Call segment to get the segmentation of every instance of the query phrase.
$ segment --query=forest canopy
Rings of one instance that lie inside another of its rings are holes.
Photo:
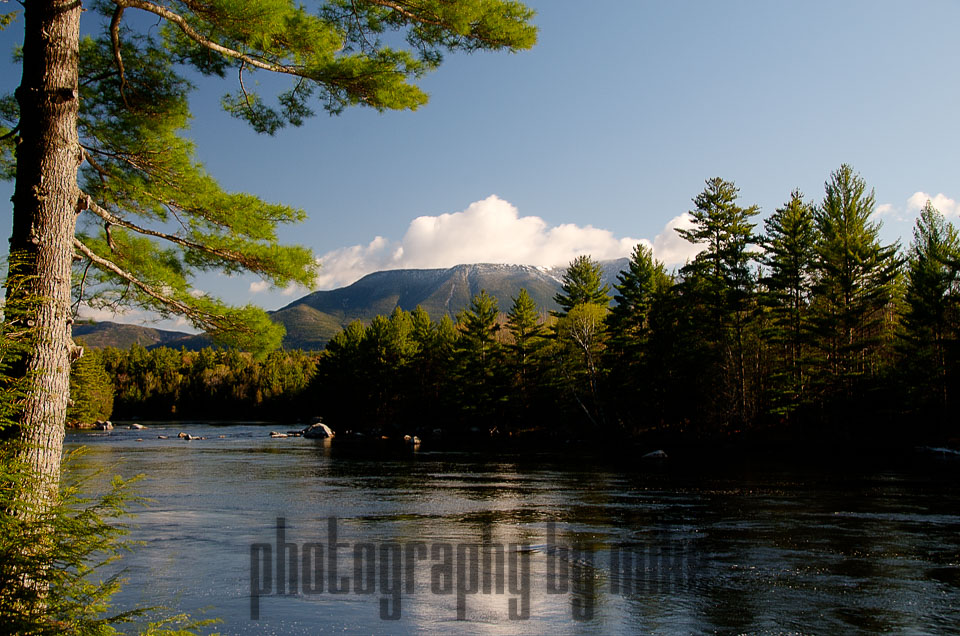
[[[348,325],[297,374],[296,390],[269,393],[273,409],[296,418],[319,414],[354,430],[412,429],[428,437],[435,427],[444,436],[478,431],[514,434],[535,429],[561,435],[589,431],[626,436],[666,434],[699,438],[751,432],[815,437],[894,439],[916,436],[946,439],[960,435],[950,415],[958,388],[960,240],[954,227],[929,202],[919,217],[909,247],[881,242],[872,193],[860,176],[845,164],[830,175],[819,203],[795,191],[760,224],[755,206],[742,205],[734,182],[711,178],[693,201],[693,225],[682,236],[702,249],[692,261],[670,273],[643,244],[636,247],[612,291],[602,283],[599,264],[584,254],[567,267],[557,301],[562,310],[550,314],[535,305],[525,290],[506,300],[481,292],[457,316],[430,317],[421,307]],[[113,352],[108,354],[110,372],[120,383],[119,405],[133,412],[147,403],[134,398],[132,363],[146,354],[187,370],[196,366],[199,354]],[[230,387],[249,386],[248,403],[256,403],[259,389],[235,380]]]

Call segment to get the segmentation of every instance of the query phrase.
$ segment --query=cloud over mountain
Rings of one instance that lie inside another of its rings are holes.
[[[324,254],[321,258],[322,267],[317,282],[318,289],[329,289],[349,284],[369,273],[383,270],[409,268],[414,269],[445,268],[466,263],[504,263],[549,267],[565,265],[578,255],[588,254],[598,261],[627,257],[635,245],[641,243],[653,247],[655,255],[669,266],[683,263],[698,251],[677,235],[673,228],[690,225],[686,214],[671,220],[660,234],[652,241],[627,237],[618,238],[610,231],[586,225],[565,224],[551,227],[541,218],[534,216],[521,217],[516,207],[495,195],[473,203],[463,211],[432,216],[422,216],[412,220],[402,239],[396,243],[378,235],[368,244],[341,248]]]

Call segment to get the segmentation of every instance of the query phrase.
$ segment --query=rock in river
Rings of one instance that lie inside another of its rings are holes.
[[[335,435],[333,431],[326,425],[321,422],[317,422],[303,430],[303,438],[320,439],[333,438]]]

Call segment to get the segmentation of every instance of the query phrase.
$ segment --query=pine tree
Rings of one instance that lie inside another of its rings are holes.
[[[705,247],[684,270],[690,274],[696,273],[706,285],[708,307],[718,332],[722,330],[731,314],[742,310],[752,292],[754,283],[751,265],[755,253],[749,250],[749,246],[755,239],[753,232],[754,225],[748,220],[759,212],[756,206],[744,208],[736,203],[740,191],[733,182],[715,178],[707,180],[705,190],[694,198],[695,208],[689,212],[693,220],[693,228],[676,230],[687,241]]]
[[[805,348],[809,342],[808,308],[813,280],[815,258],[816,234],[813,205],[804,201],[801,191],[794,190],[789,201],[764,221],[765,230],[763,263],[767,273],[762,279],[764,304],[771,310],[770,326],[765,335],[776,349],[775,374],[773,385],[774,412],[788,414],[798,407],[805,389]]]
[[[906,383],[914,405],[944,409],[952,400],[952,386],[958,359],[957,340],[960,324],[956,302],[960,296],[960,234],[928,200],[916,222],[907,260],[905,306],[901,334],[901,357]]]
[[[114,388],[110,377],[103,365],[98,351],[94,350],[81,357],[71,368],[70,383],[71,404],[67,411],[67,421],[81,426],[90,425],[99,420],[108,420],[112,415],[114,396]]]
[[[412,353],[407,372],[410,376],[407,380],[410,391],[405,404],[419,411],[418,417],[433,418],[438,416],[439,398],[440,393],[438,371],[440,364],[436,351],[437,327],[422,306],[417,305],[411,315],[411,331]]]
[[[428,313],[418,303],[411,315],[411,337],[417,353],[419,354],[432,348],[436,330],[436,326],[432,321]]]
[[[358,415],[366,416],[371,408],[371,399],[369,393],[372,389],[368,382],[357,374],[365,371],[364,344],[367,334],[366,327],[358,320],[354,320],[343,329],[335,334],[328,343],[320,359],[317,373],[312,383],[311,393],[317,397],[317,402],[325,405],[325,413],[334,421],[344,418],[351,417],[358,419]]]
[[[531,357],[543,343],[545,328],[541,320],[537,306],[525,288],[521,288],[507,315],[507,327],[513,338],[510,348],[516,365],[521,371],[521,377]]]
[[[456,381],[459,380],[456,354],[458,345],[459,335],[457,328],[449,314],[444,313],[436,324],[436,328],[432,353],[432,357],[435,367],[435,393],[439,412],[454,413],[456,406],[462,403],[464,390],[463,383]]]
[[[554,299],[561,309],[551,313],[555,316],[560,317],[564,316],[575,306],[588,303],[606,305],[610,302],[609,285],[602,283],[602,268],[588,255],[582,255],[575,258],[568,266],[562,278],[561,292],[556,293]]]
[[[611,333],[611,340],[623,351],[633,348],[642,347],[649,329],[649,317],[656,295],[670,286],[672,282],[665,269],[663,263],[654,259],[652,249],[639,243],[633,250],[626,270],[620,272],[617,277],[616,292],[608,321]]]
[[[855,400],[863,397],[864,383],[880,374],[884,347],[891,339],[895,284],[901,264],[897,245],[882,245],[879,238],[880,224],[871,220],[875,205],[874,192],[867,191],[866,182],[848,165],[844,165],[832,173],[825,185],[825,197],[816,212],[816,224],[819,236],[816,251],[816,278],[813,289],[812,321],[819,350],[818,370],[821,390],[841,401],[841,406],[855,408]]]
[[[514,374],[514,390],[519,397],[518,401],[525,407],[529,407],[533,379],[531,375],[536,366],[538,355],[546,343],[546,328],[542,322],[536,305],[525,288],[521,288],[507,316],[507,328],[512,336],[512,341],[509,346],[511,366]]]
[[[469,308],[462,311],[457,315],[457,326],[459,333],[457,341],[457,350],[460,360],[462,377],[467,390],[464,410],[479,415],[491,415],[502,391],[501,380],[502,367],[501,362],[502,347],[497,337],[500,327],[498,320],[499,311],[497,300],[482,290],[472,300]]]
[[[393,422],[397,413],[397,402],[400,397],[400,384],[403,379],[403,370],[405,362],[403,355],[404,342],[398,337],[403,331],[389,318],[379,315],[374,317],[367,329],[361,350],[362,359],[361,366],[364,381],[369,388],[369,400],[367,407],[373,409],[375,421],[381,426]]]
[[[615,383],[611,388],[620,406],[621,417],[634,422],[648,412],[652,385],[660,379],[655,376],[663,371],[651,369],[647,357],[651,332],[651,315],[655,304],[673,284],[661,261],[654,260],[651,248],[638,243],[632,252],[627,269],[618,274],[614,304],[607,319],[610,346],[607,363]]]
[[[472,363],[477,365],[483,375],[499,349],[497,334],[500,326],[497,321],[499,312],[497,300],[488,294],[484,289],[472,299],[470,308],[459,313],[457,317],[457,324],[460,330],[459,342],[461,349],[468,353]]]
[[[755,239],[749,218],[759,213],[756,205],[745,208],[737,204],[739,189],[731,182],[718,178],[706,180],[706,188],[694,198],[695,209],[689,212],[693,220],[692,229],[677,229],[678,233],[689,242],[703,247],[692,262],[682,268],[685,302],[695,304],[694,311],[703,311],[702,345],[705,365],[702,372],[714,375],[719,388],[707,415],[724,423],[744,423],[749,416],[747,360],[746,345],[750,335],[756,276],[751,267],[755,253],[748,249]]]

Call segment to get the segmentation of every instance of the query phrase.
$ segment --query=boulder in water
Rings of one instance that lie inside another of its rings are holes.
[[[318,439],[324,439],[333,438],[335,435],[333,431],[326,425],[321,422],[317,422],[304,429],[302,433],[303,438]]]

